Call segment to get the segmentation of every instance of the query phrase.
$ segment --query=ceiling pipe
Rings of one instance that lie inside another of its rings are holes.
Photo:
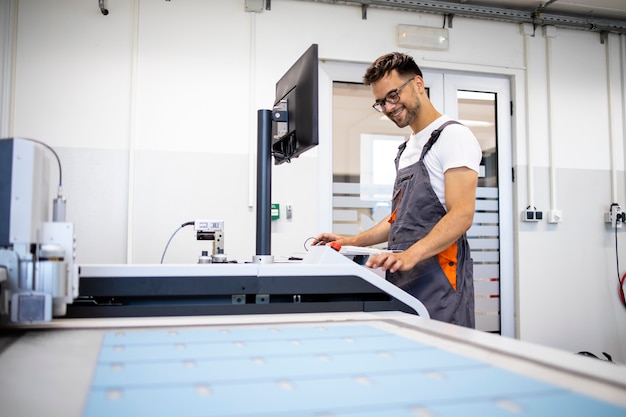
[[[626,34],[626,20],[612,19],[591,14],[585,15],[548,12],[547,8],[553,1],[548,2],[537,8],[530,10],[497,7],[438,0],[423,1],[415,0],[300,0],[304,1],[340,5],[358,6],[362,8],[374,8],[440,14],[451,14],[462,17],[518,23],[531,23],[535,25],[550,25],[555,27],[600,32]]]

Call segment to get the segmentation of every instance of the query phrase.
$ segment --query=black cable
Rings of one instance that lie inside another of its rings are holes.
[[[305,240],[303,246],[304,244],[304,248],[307,252],[309,249],[307,247],[307,242],[312,239],[315,239],[315,237],[310,237]]]
[[[614,230],[615,242],[616,269],[617,269],[618,292],[620,300],[623,306],[626,307],[626,301],[624,291],[624,282],[626,278],[626,273],[620,278],[619,256],[618,247],[618,243],[617,222],[624,222],[626,216],[622,213],[616,214],[616,218]]]
[[[626,297],[624,294],[624,281],[626,281],[626,274],[623,274],[621,280],[618,280],[619,286],[618,288],[620,301],[622,302],[622,304],[626,309]]]
[[[169,245],[175,235],[183,228],[190,225],[194,225],[195,223],[194,221],[190,221],[185,223],[184,223],[176,229],[172,235],[170,237],[164,249],[161,259],[160,263],[163,264],[164,258]]]
[[[578,352],[578,354],[584,356],[593,358],[601,360],[604,360],[591,352],[585,351],[580,351],[582,352]],[[605,352],[602,352],[603,356],[607,359],[603,359],[606,361],[609,362],[613,362],[612,357],[612,356]]]
[[[100,10],[103,15],[105,15],[105,16],[109,14],[109,12],[104,3],[104,0],[100,0],[98,1]]]

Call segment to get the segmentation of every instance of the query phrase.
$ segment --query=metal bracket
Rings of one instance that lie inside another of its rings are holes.
[[[453,22],[454,14],[446,14],[445,17],[446,20],[447,18],[447,25],[449,29],[453,28]],[[444,21],[444,29],[445,27],[445,19]]]
[[[603,31],[601,32],[600,33],[600,41],[603,46],[608,38],[608,32],[604,31]]]

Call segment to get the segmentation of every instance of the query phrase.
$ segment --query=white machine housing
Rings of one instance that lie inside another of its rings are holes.
[[[26,323],[51,321],[52,317],[65,315],[67,305],[78,295],[78,276],[74,268],[75,244],[73,224],[62,221],[50,222],[50,159],[44,148],[35,141],[15,138],[0,140],[1,163],[4,167],[0,172],[0,273],[0,318],[1,322]]]

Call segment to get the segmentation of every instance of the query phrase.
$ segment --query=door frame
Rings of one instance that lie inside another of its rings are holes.
[[[428,69],[422,68],[425,84],[429,88],[431,101],[436,108],[453,118],[457,118],[458,112],[456,93],[457,89],[492,92],[497,93],[497,128],[498,172],[500,243],[500,323],[501,335],[514,338],[516,332],[515,315],[514,234],[513,212],[512,149],[511,82],[509,75],[475,73]],[[321,138],[326,138],[330,140],[320,140],[318,147],[318,230],[332,230],[332,144],[333,122],[332,117],[333,81],[362,83],[362,76],[370,63],[322,60],[319,69],[319,133]]]

